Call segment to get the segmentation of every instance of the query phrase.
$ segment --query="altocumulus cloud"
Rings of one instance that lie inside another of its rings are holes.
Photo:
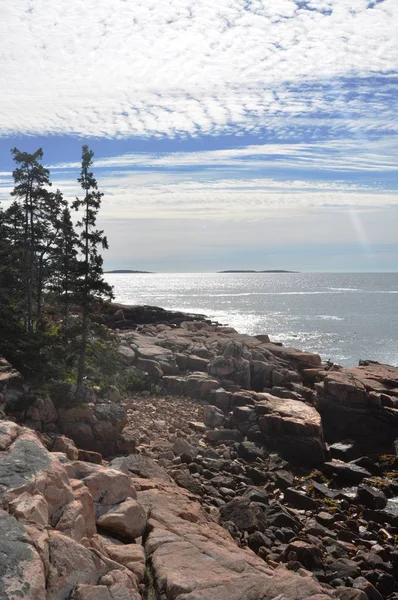
[[[66,2],[59,0],[14,0],[1,6],[0,45],[1,64],[0,134],[70,134],[111,137],[188,136],[267,131],[268,135],[286,139],[300,132],[315,136],[320,134],[337,135],[342,131],[390,134],[396,132],[394,98],[396,91],[394,76],[398,63],[398,45],[396,41],[397,0],[201,0],[70,0]]]

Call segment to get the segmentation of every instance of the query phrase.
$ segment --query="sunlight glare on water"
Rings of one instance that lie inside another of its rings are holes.
[[[370,359],[394,365],[398,364],[398,273],[332,274],[279,274],[241,273],[237,274],[215,273],[163,274],[106,274],[107,281],[114,286],[116,301],[125,304],[143,304],[159,306],[169,309],[205,314],[210,318],[252,335],[263,333],[269,334],[272,341],[319,353],[325,358],[347,365],[356,364],[359,359]]]

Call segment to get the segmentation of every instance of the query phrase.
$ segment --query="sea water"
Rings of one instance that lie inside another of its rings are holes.
[[[352,274],[288,273],[276,274],[254,273],[175,273],[156,274],[106,274],[107,281],[114,286],[116,301],[126,304],[147,304],[175,310],[205,314],[210,318],[252,335],[263,333],[269,334],[271,341],[281,342],[285,345],[319,353],[322,357],[344,365],[356,365],[359,359],[369,359],[398,366],[398,273],[356,273]]]

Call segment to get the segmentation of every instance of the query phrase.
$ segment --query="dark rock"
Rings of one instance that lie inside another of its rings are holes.
[[[368,580],[361,576],[353,580],[353,588],[356,589],[362,590],[366,595],[369,600],[383,600],[383,597],[377,590]]]
[[[206,426],[212,429],[219,427],[224,425],[225,420],[225,416],[222,410],[215,406],[209,405],[204,408],[203,420]]]
[[[332,458],[341,460],[347,462],[353,460],[356,456],[356,452],[354,443],[350,442],[338,442],[330,445],[330,453]]]
[[[218,429],[216,430],[211,430],[206,433],[206,437],[209,441],[213,443],[226,442],[241,442],[243,437],[241,433],[236,429],[230,430],[232,429]]]
[[[294,489],[296,488],[287,488],[284,493],[284,501],[299,509],[315,511],[317,507],[317,503],[311,498],[307,495],[305,491]]]
[[[129,472],[143,478],[152,479],[166,483],[170,483],[173,481],[163,468],[158,465],[154,460],[147,456],[138,454],[131,454],[130,456],[114,458],[110,463],[110,467],[121,471],[125,473]]]
[[[334,518],[333,514],[326,512],[322,511],[315,517],[318,522],[322,525],[326,527],[330,527],[332,526],[335,519]]]
[[[258,527],[259,509],[247,498],[240,498],[232,500],[220,508],[220,516],[223,521],[230,521],[241,531],[254,532]]]
[[[325,462],[323,466],[325,472],[331,475],[335,475],[341,478],[354,484],[360,483],[363,479],[371,476],[371,473],[362,467],[352,463],[345,463],[342,461],[334,460],[330,462]]]
[[[390,395],[392,389],[397,389],[398,373],[398,368],[385,365],[369,364],[357,367],[344,368],[339,371],[327,373],[324,379],[319,407],[323,420],[326,439],[332,441],[338,441],[349,438],[356,442],[362,449],[364,453],[388,451],[392,447],[398,428],[398,411],[382,405],[381,398],[382,394]]]
[[[298,560],[305,568],[310,569],[318,567],[322,567],[322,554],[319,548],[313,544],[311,544],[301,540],[296,540],[289,544],[285,551],[285,556],[286,560]]]
[[[293,474],[285,470],[277,470],[279,471],[275,471],[274,478],[276,486],[281,490],[284,491],[288,488],[293,486],[294,482],[294,478]]]
[[[258,447],[252,442],[248,441],[244,441],[238,445],[237,450],[238,456],[245,460],[250,462],[254,461],[258,458],[264,458],[265,453],[263,448]]]
[[[279,528],[284,527],[289,528],[297,532],[301,527],[300,521],[295,517],[294,517],[283,507],[280,504],[276,503],[266,508],[265,512],[263,516],[263,521],[266,527],[271,527],[273,526]]]
[[[256,531],[248,536],[247,540],[247,544],[250,549],[257,553],[261,547],[270,548],[273,543],[271,539],[262,532]]]
[[[180,471],[174,475],[174,479],[177,484],[181,487],[186,489],[192,493],[197,495],[201,495],[202,489],[201,483],[196,479],[187,471]]]
[[[250,486],[244,491],[243,497],[247,498],[251,501],[266,505],[269,503],[269,494],[263,489],[259,487],[254,487]]]
[[[316,495],[319,495],[320,497],[332,499],[336,498],[337,495],[338,497],[338,492],[333,490],[329,489],[327,485],[318,482],[314,480],[311,480],[310,486],[311,485]]]
[[[328,571],[334,574],[334,576],[342,579],[346,579],[348,577],[352,577],[354,578],[360,576],[360,569],[358,564],[354,561],[347,558],[340,558],[332,561],[328,561],[324,564],[326,564]]]
[[[390,595],[394,592],[398,591],[398,585],[396,580],[392,574],[388,573],[379,573],[375,586],[377,590],[382,596],[384,598],[389,597],[390,600]]]
[[[355,464],[364,468],[374,475],[378,475],[382,472],[378,464],[368,456],[362,456],[352,461],[351,462],[350,460],[351,464]]]
[[[387,499],[385,495],[382,491],[364,483],[363,483],[358,486],[357,495],[357,500],[362,504],[368,508],[375,509],[382,509],[386,507],[387,503]]]

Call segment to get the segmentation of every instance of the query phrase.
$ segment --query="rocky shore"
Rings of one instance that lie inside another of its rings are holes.
[[[123,399],[116,388],[89,390],[77,400],[75,387],[62,383],[39,395],[28,388],[11,365],[0,361],[0,402],[4,417],[0,424],[0,598],[95,600],[155,599],[168,600],[322,600],[396,600],[398,596],[398,368],[364,361],[358,367],[346,368],[324,361],[317,355],[272,343],[266,334],[253,337],[212,322],[201,316],[172,313],[153,307],[125,307],[113,304],[100,320],[114,331],[124,368],[141,383],[141,389]]]

